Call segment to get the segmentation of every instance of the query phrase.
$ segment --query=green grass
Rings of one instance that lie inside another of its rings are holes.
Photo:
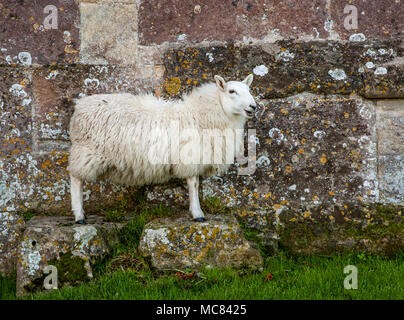
[[[404,299],[404,256],[389,259],[359,255],[344,255],[328,257],[303,257],[289,256],[285,253],[281,252],[277,257],[266,258],[264,270],[260,272],[238,271],[227,269],[223,270],[217,269],[206,270],[199,274],[189,274],[188,279],[184,274],[173,271],[169,272],[158,272],[146,269],[131,269],[111,271],[106,270],[98,276],[97,280],[73,288],[69,287],[43,294],[28,296],[24,299],[174,299]],[[349,263],[358,267],[358,290],[344,290],[343,282],[346,275],[342,271]],[[0,299],[15,299],[14,279],[1,279]],[[266,279],[270,272],[273,279]]]
[[[139,256],[137,251],[142,231],[147,222],[157,217],[168,217],[174,213],[166,206],[157,206],[150,208],[143,207],[133,217],[129,217],[129,223],[119,232],[120,244],[114,248],[109,260],[96,264],[93,268],[95,281],[83,283],[76,287],[66,287],[45,293],[25,296],[24,299],[81,299],[85,300],[96,299],[237,299],[404,299],[404,254],[391,258],[376,257],[363,254],[344,254],[327,257],[323,256],[296,256],[282,250],[272,257],[265,256],[264,270],[259,272],[225,269],[211,269],[196,273],[191,270],[158,271],[151,269],[148,261]],[[15,300],[15,276],[10,278],[0,278],[0,300]],[[355,265],[358,269],[358,290],[344,290],[344,279],[347,275],[343,271],[346,265]],[[125,215],[117,210],[105,213],[112,220],[121,220]],[[206,207],[218,208],[219,204],[214,198],[205,203]],[[256,234],[245,228],[246,236],[253,241]]]
[[[16,283],[15,276],[14,276],[6,278],[0,277],[0,300],[11,300],[15,299]]]

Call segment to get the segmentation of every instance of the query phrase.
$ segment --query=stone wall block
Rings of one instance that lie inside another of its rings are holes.
[[[41,0],[19,1],[10,1],[2,0],[0,3],[0,28],[1,32],[0,43],[0,64],[29,66],[35,64],[46,65],[56,63],[72,64],[78,61],[80,45],[79,33],[80,15],[78,6],[76,1],[60,0]]]
[[[84,64],[96,64],[137,65],[138,45],[137,34],[138,30],[137,19],[137,8],[136,4],[115,3],[86,3],[80,3],[81,23],[81,41],[80,62]]]
[[[352,93],[357,93],[369,98],[383,96],[398,98],[402,97],[402,89],[404,81],[402,73],[402,62],[403,53],[400,41],[376,41],[357,44],[353,42],[342,43],[334,41],[322,42],[315,41],[300,42],[284,40],[268,44],[247,46],[223,45],[204,47],[191,47],[167,50],[164,55],[164,63],[166,70],[164,85],[166,96],[179,96],[184,92],[201,83],[212,81],[215,74],[220,74],[227,80],[241,79],[250,73],[254,73],[253,91],[259,98],[276,98],[285,97],[304,92],[310,92],[316,94],[337,94],[346,95]]]
[[[199,3],[193,1],[153,0],[151,1],[141,1],[139,5],[139,33],[140,43],[145,45],[154,44],[161,44],[165,42],[194,43],[205,41],[228,41],[257,39],[275,40],[283,37],[295,39],[301,37],[326,38],[328,35],[326,2],[317,0],[308,2],[291,1],[287,2],[257,0],[248,2],[236,0],[232,1],[206,1]]]
[[[334,29],[343,40],[362,41],[366,39],[403,39],[404,33],[404,14],[402,1],[398,0],[383,0],[373,1],[370,3],[366,0],[354,0],[350,1],[340,0],[332,0],[330,3],[330,11]]]
[[[404,202],[404,140],[404,100],[379,100],[377,104],[377,121],[378,143],[379,170],[380,196],[383,202],[388,203],[403,204]]]

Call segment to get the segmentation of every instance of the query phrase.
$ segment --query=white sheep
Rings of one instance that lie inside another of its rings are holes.
[[[98,177],[116,184],[135,186],[165,183],[172,178],[187,179],[190,201],[190,211],[195,221],[205,221],[198,197],[199,176],[223,173],[230,165],[229,156],[234,162],[234,155],[240,150],[243,141],[240,137],[247,119],[252,117],[257,105],[249,90],[253,78],[251,74],[242,81],[226,81],[221,76],[215,76],[215,83],[205,84],[193,89],[190,93],[183,96],[182,100],[169,101],[157,98],[151,94],[138,95],[126,94],[98,94],[81,98],[76,101],[75,110],[70,123],[70,136],[72,144],[70,152],[68,168],[71,180],[71,201],[76,223],[85,224],[82,187],[84,181],[94,182]],[[216,149],[225,149],[225,147],[213,149],[218,140],[194,138],[200,134],[205,135],[204,131],[221,135],[236,132],[232,137],[233,141],[225,144],[227,149],[216,158]],[[213,152],[216,159],[211,160]]]

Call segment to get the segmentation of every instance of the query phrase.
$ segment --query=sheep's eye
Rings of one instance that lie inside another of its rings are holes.
[[[229,90],[229,93],[232,94],[236,93],[235,90]]]

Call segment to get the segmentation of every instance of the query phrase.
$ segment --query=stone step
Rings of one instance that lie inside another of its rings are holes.
[[[118,223],[106,222],[102,216],[88,216],[86,225],[80,225],[73,223],[72,217],[50,217],[36,216],[28,222],[18,249],[17,260],[17,297],[28,293],[37,292],[44,288],[45,281],[58,288],[64,285],[73,285],[93,279],[92,264],[107,255],[114,244],[118,243],[118,233],[124,224]],[[47,265],[57,267],[51,271],[46,270]],[[54,277],[54,281],[48,281],[49,277]]]
[[[183,270],[187,268],[198,269],[205,267],[225,267],[257,269],[261,269],[263,264],[263,260],[257,247],[251,242],[247,241],[235,217],[231,215],[206,215],[207,221],[202,223],[194,222],[189,216],[182,216],[173,220],[168,218],[157,219],[150,222],[144,228],[139,247],[140,252],[146,257],[150,257],[152,265],[157,269],[161,270],[168,269],[179,269]]]

